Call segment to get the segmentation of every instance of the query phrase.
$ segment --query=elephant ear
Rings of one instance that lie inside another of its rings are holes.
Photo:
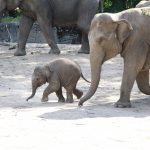
[[[47,80],[49,80],[51,77],[54,71],[53,67],[52,67],[48,65],[45,66],[45,71]]]
[[[116,31],[118,39],[121,44],[123,43],[125,39],[127,39],[130,34],[130,33],[133,29],[131,24],[126,20],[124,19],[120,19],[122,20],[116,21],[113,22],[117,23],[118,27],[117,25],[117,30]]]

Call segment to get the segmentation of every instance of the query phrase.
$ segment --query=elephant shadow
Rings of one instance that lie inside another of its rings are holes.
[[[109,103],[103,102],[97,101],[99,102],[90,102],[90,104],[89,106],[77,107],[65,107],[56,111],[50,112],[45,113],[37,117],[44,119],[59,120],[75,120],[87,118],[103,118],[122,117],[126,117],[143,118],[149,116],[150,116],[150,99],[148,98],[144,98],[146,99],[136,99],[132,101],[132,108],[114,108],[114,103]]]
[[[59,103],[56,101],[52,101],[54,102],[42,102],[44,103],[38,102],[30,102],[18,103],[15,105],[11,105],[10,107],[14,109],[21,109],[19,110],[25,109],[40,108],[44,107],[42,108],[46,107],[44,108],[50,107],[48,108],[53,107],[62,107],[66,104],[64,103]],[[8,105],[7,106],[8,108]]]

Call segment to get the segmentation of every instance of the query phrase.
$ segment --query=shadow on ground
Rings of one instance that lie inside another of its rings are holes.
[[[110,103],[102,102],[99,101],[95,103],[95,102],[90,103],[90,105],[81,107],[73,107],[67,108],[63,107],[62,109],[56,111],[44,113],[38,117],[45,119],[64,120],[73,120],[87,118],[95,118],[104,117],[108,118],[115,117],[130,117],[141,118],[150,116],[150,99],[139,99],[137,100],[132,101],[132,108],[116,108],[114,107],[114,103]],[[76,104],[77,106],[77,103]]]

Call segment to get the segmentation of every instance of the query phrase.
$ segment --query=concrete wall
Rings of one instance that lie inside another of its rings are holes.
[[[53,29],[57,43],[64,44],[68,43],[77,44],[81,42],[81,34],[79,30],[75,28],[76,31],[69,30],[65,28],[55,28],[57,27],[53,28]],[[0,42],[17,42],[17,36],[19,25],[18,23],[0,23]],[[39,25],[36,22],[33,26],[31,31],[27,42],[30,43],[46,43],[46,41],[42,33],[41,33]]]

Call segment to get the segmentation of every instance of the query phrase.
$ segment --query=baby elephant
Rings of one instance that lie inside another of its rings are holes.
[[[65,58],[61,58],[52,61],[48,64],[42,67],[36,67],[33,73],[32,78],[32,94],[31,96],[27,98],[27,101],[32,98],[35,94],[36,93],[36,89],[47,82],[49,83],[49,84],[45,90],[44,89],[42,100],[40,101],[44,102],[48,101],[48,95],[52,93],[52,92],[56,92],[57,97],[59,102],[65,102],[65,99],[62,94],[62,87],[66,88],[67,96],[66,102],[71,103],[73,102],[73,94],[75,94],[78,99],[83,95],[83,92],[76,88],[77,81],[78,81],[81,76],[85,81],[90,82],[86,80],[81,71],[80,65],[75,62]]]

